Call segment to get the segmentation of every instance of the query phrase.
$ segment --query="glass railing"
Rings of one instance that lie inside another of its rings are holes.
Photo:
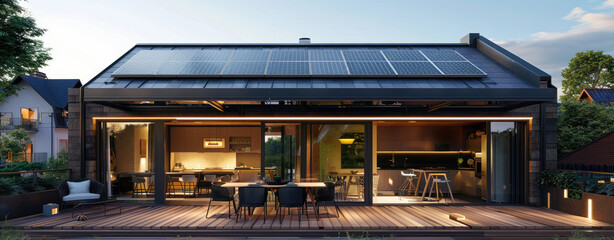
[[[37,131],[38,129],[38,124],[37,119],[31,119],[11,118],[4,118],[0,119],[0,130],[4,130],[23,129],[27,131]]]

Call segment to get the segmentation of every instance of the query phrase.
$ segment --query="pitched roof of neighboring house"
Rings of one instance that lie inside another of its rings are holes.
[[[25,81],[42,97],[48,102],[51,106],[59,108],[66,108],[68,101],[68,88],[78,88],[82,85],[79,79],[45,79],[24,75],[20,75],[13,80],[12,84],[17,84],[21,80]]]
[[[600,104],[604,106],[614,106],[614,90],[610,89],[604,89],[583,89],[578,99],[578,100],[585,99],[590,102],[594,102],[598,104]]]
[[[603,165],[610,166],[614,166],[614,148],[611,146],[614,146],[614,131],[606,134],[579,148],[568,154],[563,156],[558,160],[558,164],[572,164],[595,165],[601,166]]]

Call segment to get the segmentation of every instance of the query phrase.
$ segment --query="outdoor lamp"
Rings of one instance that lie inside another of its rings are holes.
[[[43,216],[50,216],[58,214],[59,210],[59,205],[54,203],[50,203],[43,205]]]
[[[353,143],[355,140],[354,136],[348,133],[344,133],[339,139],[340,143],[343,144],[350,145],[348,144],[353,144]]]

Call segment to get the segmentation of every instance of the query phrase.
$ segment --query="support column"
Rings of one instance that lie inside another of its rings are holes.
[[[164,146],[165,138],[165,130],[164,121],[155,121],[153,125],[153,140],[154,142],[153,147],[154,165],[155,167],[154,171],[155,175],[155,205],[161,205],[165,204],[165,150]]]

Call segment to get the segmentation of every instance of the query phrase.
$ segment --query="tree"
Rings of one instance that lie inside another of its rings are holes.
[[[583,88],[612,88],[614,85],[614,59],[611,55],[605,54],[601,51],[590,51],[576,53],[575,57],[571,59],[567,68],[563,70],[561,74],[564,79],[562,82],[564,96],[561,97],[561,102],[576,101]]]
[[[35,19],[28,15],[25,9],[20,6],[17,0],[0,0],[0,104],[7,97],[14,94],[20,89],[10,84],[10,80],[18,75],[37,70],[41,67],[46,65],[46,62],[51,59],[49,52],[50,48],[45,48],[42,41],[37,39],[43,35],[46,30],[37,27]]]
[[[31,144],[31,139],[23,129],[15,129],[10,132],[5,136],[0,137],[0,157],[6,159],[12,156],[13,161],[26,161],[26,153],[28,145]]]
[[[606,107],[585,101],[572,101],[563,103],[560,108],[560,114],[558,118],[558,155],[562,156],[588,143],[601,136],[614,130],[614,107]]]

